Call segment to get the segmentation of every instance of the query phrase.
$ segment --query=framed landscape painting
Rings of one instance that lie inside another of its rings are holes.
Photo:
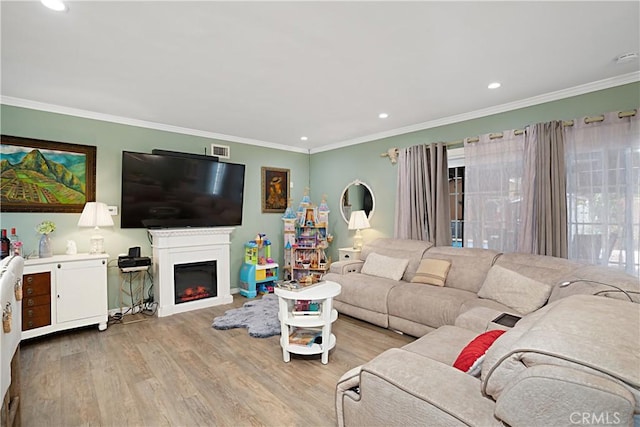
[[[50,212],[81,213],[86,202],[95,201],[96,161],[96,147],[2,135],[0,147],[1,198],[0,212]]]
[[[285,169],[266,167],[261,167],[262,175],[262,213],[283,213],[286,209],[289,197],[289,169]]]

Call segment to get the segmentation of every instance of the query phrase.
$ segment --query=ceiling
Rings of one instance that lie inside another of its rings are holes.
[[[615,60],[620,54],[640,52],[640,2],[432,2],[357,2],[219,2],[209,1],[111,2],[70,1],[68,12],[54,12],[33,1],[1,1],[1,103],[61,112],[211,137],[306,152],[316,152],[526,105],[640,79],[638,59],[619,64]],[[503,86],[491,91],[486,85],[497,80]],[[390,115],[385,120],[377,117],[382,111]]]

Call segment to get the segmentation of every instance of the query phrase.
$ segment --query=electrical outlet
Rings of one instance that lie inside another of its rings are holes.
[[[107,207],[110,214],[110,215],[114,216],[118,215],[118,206],[109,206]]]

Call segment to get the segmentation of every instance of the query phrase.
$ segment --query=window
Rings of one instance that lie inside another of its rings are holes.
[[[464,236],[463,246],[470,247],[488,248],[502,252],[516,252],[518,245],[518,232],[520,224],[524,146],[524,136],[513,131],[505,131],[498,137],[491,135],[481,135],[478,142],[465,144],[464,175],[465,173]]]
[[[626,114],[612,112],[590,120],[575,120],[573,126],[565,126],[565,152],[567,172],[568,241],[569,258],[588,263],[606,265],[618,268],[632,275],[639,276],[640,228],[640,119],[636,113]]]
[[[464,198],[464,166],[458,166],[449,168],[449,193],[450,205],[451,223],[452,245],[456,247],[462,247],[464,239],[463,232]]]
[[[604,146],[596,150],[576,153],[575,160],[568,169],[569,186],[567,203],[568,207],[569,258],[589,263],[607,265],[625,270],[629,273],[636,274],[639,266],[638,253],[638,243],[640,239],[640,151],[627,147],[618,147]]]

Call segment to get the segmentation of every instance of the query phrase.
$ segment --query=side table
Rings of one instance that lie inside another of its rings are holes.
[[[348,248],[340,248],[338,249],[339,255],[339,261],[354,260],[359,260],[359,258],[361,251],[360,249],[355,249],[351,247],[346,247]]]
[[[332,299],[341,293],[341,286],[336,282],[326,281],[307,289],[295,291],[277,288],[273,289],[279,300],[279,319],[281,323],[281,337],[280,342],[283,352],[283,361],[290,362],[290,353],[307,355],[320,354],[323,365],[328,363],[328,352],[336,345],[336,338],[331,332],[331,326],[338,316],[337,310],[332,307]],[[290,344],[289,336],[296,328],[315,329],[321,332],[322,342],[309,345]],[[320,308],[317,314],[296,315],[294,311],[296,299],[319,302]]]

